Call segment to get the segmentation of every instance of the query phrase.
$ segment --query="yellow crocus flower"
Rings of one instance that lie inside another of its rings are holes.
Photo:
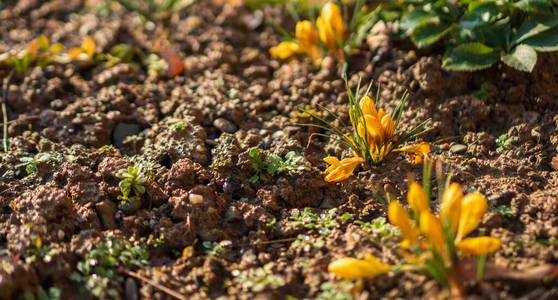
[[[423,160],[424,160],[428,159],[428,155],[430,152],[430,145],[426,142],[420,142],[422,143],[416,145],[412,145],[392,150],[395,151],[406,152],[410,154],[410,157],[409,157],[411,164],[419,164],[423,162]]]
[[[75,59],[83,60],[85,61],[92,60],[96,49],[96,45],[94,41],[91,37],[87,36],[86,36],[83,41],[80,47],[74,48],[69,49],[67,54],[70,58]]]
[[[425,211],[430,211],[429,201],[427,198],[426,194],[423,189],[422,186],[415,182],[412,182],[407,195],[407,200],[409,205],[418,216]]]
[[[457,183],[452,183],[444,192],[443,194],[441,211],[440,214],[442,222],[451,228],[454,233],[457,228],[461,211],[461,206],[463,195],[460,185]]]
[[[325,158],[324,157],[324,161],[330,165],[324,172],[324,174],[328,174],[324,178],[326,182],[339,182],[344,180],[351,176],[357,166],[363,163],[365,160],[357,156],[344,159],[341,161],[335,157],[330,156]]]
[[[298,43],[294,41],[284,41],[269,50],[271,55],[280,59],[284,60],[300,54],[304,52]]]
[[[321,54],[319,48],[318,32],[314,26],[309,20],[305,20],[297,22],[296,27],[296,33],[295,35],[300,45],[302,51],[304,51],[313,61],[315,65],[319,65],[321,62]]]
[[[360,260],[355,258],[348,257],[344,257],[336,260],[332,262],[328,265],[328,271],[344,279],[352,279],[356,278],[363,277],[370,279],[387,272],[391,270],[392,266],[386,265],[381,262],[370,254],[367,254],[364,260]]]
[[[416,229],[413,225],[410,217],[406,210],[400,205],[398,201],[391,201],[388,208],[388,219],[393,225],[397,226],[404,240],[399,244],[403,248],[409,247],[417,242],[417,233]]]
[[[430,211],[425,211],[420,214],[420,230],[428,240],[432,247],[440,254],[445,255],[446,245],[446,241],[443,230],[442,225],[439,219],[435,217]]]
[[[321,41],[323,42],[330,51],[335,52],[339,47],[339,42],[343,42],[345,39],[345,35],[342,15],[338,6],[332,2],[327,2],[322,8],[320,17],[318,17],[316,23]]]
[[[474,256],[491,253],[497,250],[501,245],[501,241],[496,238],[483,236],[483,237],[468,238],[460,242],[456,243],[456,247],[465,254]]]

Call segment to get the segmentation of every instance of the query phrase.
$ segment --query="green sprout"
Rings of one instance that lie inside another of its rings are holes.
[[[261,292],[268,289],[273,290],[281,287],[286,284],[284,277],[277,275],[273,274],[273,267],[274,263],[269,263],[260,268],[251,269],[241,272],[233,272],[233,276],[235,276],[233,282],[240,285],[241,289],[244,291],[251,291],[255,293]]]
[[[140,164],[138,167],[134,166],[130,166],[126,169],[120,169],[116,175],[121,180],[119,184],[121,191],[122,195],[118,196],[118,200],[120,200],[122,205],[133,202],[138,201],[141,195],[145,193],[145,187],[142,185],[147,182],[148,179],[143,170],[143,166]]]
[[[251,181],[254,183],[265,177],[264,173],[271,175],[286,173],[290,175],[294,175],[299,171],[304,170],[305,166],[301,162],[304,157],[297,155],[295,151],[289,151],[283,159],[279,154],[278,149],[268,155],[263,159],[261,158],[262,154],[259,149],[254,147],[250,149],[249,154],[254,161],[250,166],[257,172],[251,177]]]
[[[83,261],[78,262],[77,267],[77,271],[70,276],[70,279],[83,284],[80,290],[82,292],[87,292],[100,299],[111,298],[118,298],[120,289],[124,279],[123,271],[135,268],[142,268],[148,266],[149,253],[145,248],[146,246],[142,238],[138,241],[133,238],[129,241],[119,241],[110,232],[104,241],[97,244],[95,248],[86,254]]]
[[[206,248],[206,255],[209,256],[216,256],[221,255],[226,253],[228,248],[232,247],[232,242],[229,240],[224,240],[220,242],[216,242],[206,241],[202,243],[203,247]]]
[[[502,134],[496,139],[496,143],[498,146],[496,150],[497,153],[500,153],[504,151],[504,150],[508,150],[513,148],[513,140],[512,138],[507,136],[507,134]]]

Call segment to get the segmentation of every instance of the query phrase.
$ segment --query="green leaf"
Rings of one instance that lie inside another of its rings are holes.
[[[551,12],[552,6],[551,2],[548,0],[521,0],[514,3],[514,5],[522,11],[534,13],[532,12],[541,13],[547,13]]]
[[[251,148],[249,152],[250,157],[255,158],[253,159],[259,158],[260,153],[259,152],[258,148]]]
[[[537,35],[527,39],[522,42],[522,44],[530,46],[537,51],[546,52],[554,51],[558,51],[558,33],[543,32]]]
[[[480,43],[466,43],[458,46],[448,51],[443,60],[443,68],[453,71],[474,71],[490,67],[493,64],[498,61],[499,57],[500,57],[499,52],[492,48]]]
[[[453,25],[441,24],[423,24],[415,29],[412,34],[412,38],[417,47],[421,48],[432,44],[438,41],[447,34],[453,29]]]
[[[537,54],[535,50],[531,47],[526,45],[518,45],[511,53],[506,55],[502,57],[503,62],[509,66],[521,71],[528,72],[532,71],[536,64],[537,58]]]
[[[483,42],[488,44],[499,48],[506,49],[509,47],[511,35],[511,24],[508,17],[486,26],[483,26],[477,29],[483,38]]]
[[[529,16],[522,24],[511,42],[513,44],[517,44],[527,39],[538,34],[554,27],[558,26],[558,16],[537,16],[536,18],[533,16]]]
[[[434,24],[439,22],[439,17],[434,14],[430,13],[420,10],[413,10],[406,14],[401,18],[400,25],[404,30],[412,30],[419,26],[426,24]]]

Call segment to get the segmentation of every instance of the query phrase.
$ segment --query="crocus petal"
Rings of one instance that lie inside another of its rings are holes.
[[[485,236],[483,237],[467,238],[456,244],[458,249],[465,254],[470,255],[476,256],[478,255],[491,253],[497,250],[501,246],[501,242],[498,238],[488,237]]]
[[[338,159],[336,163],[336,161],[330,157],[325,158],[335,163],[323,172],[327,175],[323,178],[327,182],[339,182],[344,180],[351,176],[357,166],[364,162],[363,158],[357,157],[353,157],[347,158],[339,162]]]
[[[410,154],[409,158],[412,164],[418,164],[422,163],[423,159],[428,158],[428,154],[430,153],[430,145],[426,142],[421,142],[420,144],[407,146],[395,150],[393,151],[397,151],[406,152]]]
[[[293,41],[286,41],[281,43],[275,47],[271,48],[269,52],[273,56],[283,60],[299,54],[302,53],[302,49],[298,43]]]
[[[329,173],[331,172],[341,164],[338,158],[331,156],[330,156],[323,159],[326,163],[330,164],[330,168],[329,166],[324,172],[325,173]]]
[[[91,37],[87,36],[84,39],[83,43],[82,41],[81,49],[87,54],[88,58],[93,58],[94,52],[95,54],[96,45],[94,41]]]
[[[431,245],[438,253],[443,254],[446,248],[446,242],[444,236],[442,225],[439,219],[435,217],[432,213],[428,211],[423,211],[420,216],[420,230],[428,240]]]
[[[370,115],[377,116],[377,110],[373,99],[372,98],[368,96],[363,96],[365,97],[362,97],[359,103],[361,110],[363,115]]]
[[[367,255],[365,260],[360,260],[355,258],[347,257],[341,258],[334,261],[329,264],[328,267],[328,271],[344,279],[352,279],[360,277],[372,278],[389,271],[392,267],[382,263],[378,260],[370,255]]]
[[[407,200],[410,206],[419,217],[421,213],[425,211],[430,211],[429,202],[427,198],[426,194],[423,189],[422,186],[415,182],[412,182],[407,196]]]
[[[303,20],[296,23],[296,31],[295,35],[301,46],[306,49],[318,44],[318,34],[314,26],[311,22],[307,20]]]
[[[461,186],[457,183],[452,183],[444,192],[442,202],[441,213],[440,211],[442,221],[449,226],[454,233],[457,228],[461,211],[461,206],[463,195],[461,190]]]
[[[82,52],[81,48],[70,48],[67,53],[69,57],[73,59],[77,59],[82,53]]]
[[[476,229],[480,222],[487,209],[487,202],[484,196],[479,193],[470,193],[463,197],[461,207],[461,214],[459,220],[458,229],[456,237],[456,241],[460,241],[464,237],[475,229]]]
[[[381,119],[381,124],[383,129],[384,135],[384,139],[386,139],[386,140],[392,136],[393,135],[394,127],[394,123],[392,119],[389,115],[384,115]]]
[[[415,243],[417,238],[416,230],[413,226],[409,215],[405,209],[400,205],[398,201],[391,201],[388,208],[388,219],[393,225],[397,226],[404,240],[401,243],[401,247],[405,248]]]
[[[368,133],[376,143],[378,145],[379,145],[383,144],[384,138],[383,140],[384,133],[383,135],[383,130],[381,124],[377,118],[375,116],[371,115],[364,115],[365,120],[366,124],[366,129]]]

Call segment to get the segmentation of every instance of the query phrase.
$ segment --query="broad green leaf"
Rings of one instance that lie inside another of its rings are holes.
[[[401,27],[405,30],[412,30],[419,26],[429,23],[430,24],[434,24],[439,22],[439,17],[434,14],[430,13],[420,10],[413,10],[403,16],[400,23]]]
[[[451,31],[453,29],[453,25],[441,24],[423,24],[415,29],[412,34],[412,38],[417,47],[421,48],[432,44],[438,41]]]
[[[547,13],[551,12],[551,8],[552,6],[551,1],[547,0],[521,0],[514,3],[514,5],[522,11],[534,13],[532,12],[541,13]]]
[[[502,57],[503,62],[509,66],[521,71],[528,72],[532,71],[536,64],[537,58],[537,54],[535,50],[531,47],[526,45],[518,45],[511,53],[506,55]]]
[[[554,51],[558,51],[558,33],[544,32],[537,35],[527,39],[522,42],[522,45],[526,45],[530,46],[537,51],[546,52]]]
[[[456,47],[447,52],[443,60],[443,68],[453,71],[474,71],[490,67],[493,64],[500,58],[499,51],[496,50],[481,43],[466,43],[468,44],[463,44]]]
[[[506,18],[482,27],[477,29],[478,33],[482,36],[482,42],[483,42],[491,46],[497,47],[503,49],[507,49],[510,43],[511,33],[511,23],[509,22],[509,18]]]
[[[518,44],[524,40],[528,38],[536,35],[542,32],[552,28],[558,26],[558,16],[537,16],[536,18],[533,16],[529,16],[521,25],[511,43],[514,44]]]

